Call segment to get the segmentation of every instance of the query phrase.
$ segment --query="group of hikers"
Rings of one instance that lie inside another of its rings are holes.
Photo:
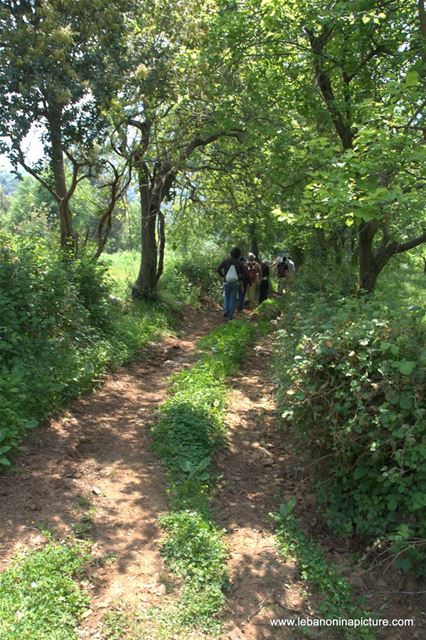
[[[242,256],[241,248],[235,247],[231,250],[229,257],[222,261],[216,271],[223,280],[224,296],[224,317],[232,321],[235,311],[242,312],[245,307],[253,308],[267,299],[271,290],[270,277],[274,272],[278,282],[277,292],[280,296],[288,289],[295,277],[295,264],[289,255],[278,256],[273,262],[267,260],[259,261],[253,253],[249,253],[246,257]]]

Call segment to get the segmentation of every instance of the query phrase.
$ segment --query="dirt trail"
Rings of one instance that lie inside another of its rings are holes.
[[[264,338],[245,361],[243,372],[236,376],[228,407],[227,421],[230,439],[229,447],[218,456],[217,466],[224,479],[215,497],[215,520],[228,531],[227,541],[230,549],[231,588],[228,599],[226,631],[222,638],[252,640],[279,638],[297,638],[297,632],[271,629],[268,619],[288,616],[290,612],[301,611],[303,585],[298,582],[296,568],[293,562],[283,562],[277,553],[273,527],[267,514],[276,510],[285,490],[291,489],[291,483],[286,482],[284,487],[283,473],[286,463],[285,444],[278,436],[274,422],[276,409],[269,375],[265,379],[268,358],[271,354],[271,338]]]
[[[159,516],[167,507],[164,477],[158,460],[150,449],[148,427],[165,396],[172,373],[190,364],[196,352],[196,341],[221,321],[218,311],[203,313],[186,310],[182,338],[168,337],[146,349],[140,360],[107,377],[100,389],[76,402],[64,416],[37,430],[26,442],[23,453],[18,456],[16,468],[2,475],[0,489],[0,570],[5,568],[10,557],[20,548],[38,547],[44,541],[39,529],[44,526],[62,537],[70,532],[72,526],[87,528],[101,555],[109,554],[112,561],[96,571],[96,579],[91,583],[92,611],[85,626],[90,628],[81,637],[96,637],[94,628],[110,603],[125,595],[128,603],[133,597],[154,605],[165,592],[159,578],[163,568],[159,550],[160,531],[157,522]]]
[[[270,338],[263,338],[245,360],[241,373],[235,376],[229,401],[227,419],[229,446],[220,453],[217,459],[217,470],[223,479],[214,499],[215,521],[228,532],[227,541],[230,551],[229,567],[231,579],[223,640],[302,640],[305,636],[296,628],[271,627],[270,620],[274,618],[317,617],[319,595],[299,578],[297,568],[292,561],[286,561],[277,553],[274,526],[268,516],[293,495],[297,497],[296,515],[304,531],[319,544],[327,560],[338,565],[353,587],[354,594],[366,598],[367,610],[379,612],[387,619],[416,619],[415,628],[375,629],[376,637],[381,640],[408,640],[426,638],[425,621],[426,594],[421,583],[403,576],[400,572],[367,571],[353,566],[355,548],[351,548],[351,541],[340,539],[329,530],[316,510],[312,475],[306,471],[313,461],[307,456],[303,461],[286,433],[279,430],[269,360],[272,354],[273,344]],[[320,637],[344,637],[337,633],[328,635],[328,631]]]
[[[197,340],[222,321],[218,310],[199,312],[187,310],[181,338],[170,337],[148,347],[139,361],[108,376],[99,390],[76,402],[64,416],[35,431],[27,441],[14,469],[2,475],[0,481],[0,570],[6,568],[10,556],[20,549],[40,546],[45,541],[39,527],[45,527],[63,538],[75,527],[88,527],[87,535],[96,542],[98,558],[110,556],[111,561],[95,567],[87,585],[91,596],[91,609],[80,631],[80,638],[95,640],[101,638],[100,623],[110,605],[119,602],[148,607],[167,600],[164,569],[159,550],[161,535],[157,519],[167,508],[166,486],[160,463],[151,450],[148,427],[166,394],[171,373],[191,364],[195,356]],[[271,628],[269,619],[314,615],[316,607],[315,596],[299,578],[295,563],[280,558],[275,546],[274,528],[267,515],[295,494],[298,499],[297,516],[302,520],[303,528],[321,543],[329,559],[339,564],[350,563],[350,550],[326,533],[323,524],[315,513],[312,485],[286,436],[279,430],[268,362],[273,346],[270,338],[262,338],[245,360],[242,371],[234,377],[228,408],[229,446],[218,454],[217,467],[223,478],[216,492],[213,504],[216,522],[228,531],[231,582],[222,640],[298,640],[303,637],[297,629]],[[418,586],[358,574],[349,577],[357,593],[369,595],[373,611],[385,607],[386,617],[415,618],[421,623],[425,600],[407,600],[403,590],[414,591]],[[400,630],[376,637],[388,640],[404,640],[423,637],[421,625],[415,630]],[[194,632],[193,637],[205,637]]]

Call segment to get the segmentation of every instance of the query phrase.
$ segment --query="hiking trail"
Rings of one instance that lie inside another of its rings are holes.
[[[0,540],[1,570],[6,568],[10,558],[20,549],[41,547],[45,540],[42,530],[46,529],[62,540],[80,528],[95,544],[95,561],[87,581],[91,604],[79,631],[80,639],[103,640],[102,621],[108,611],[115,610],[118,604],[147,608],[170,601],[174,596],[166,586],[170,578],[159,551],[163,535],[158,524],[159,517],[168,510],[167,489],[161,464],[150,448],[149,426],[166,396],[172,373],[192,365],[197,355],[196,342],[223,321],[217,309],[200,311],[188,309],[179,337],[167,336],[147,347],[138,360],[106,376],[98,389],[74,402],[67,412],[29,435],[16,460],[16,467],[2,475],[0,491],[1,533]],[[277,511],[280,503],[296,495],[298,502],[298,518],[307,532],[326,549],[329,559],[343,566],[351,555],[349,547],[326,532],[314,509],[315,497],[309,476],[305,473],[277,419],[270,362],[273,350],[273,336],[259,338],[256,346],[249,349],[240,371],[229,380],[230,391],[227,416],[228,442],[217,454],[215,467],[219,480],[213,494],[212,504],[215,523],[224,528],[229,552],[230,585],[221,640],[241,640],[298,639],[306,636],[296,629],[271,627],[269,619],[316,615],[319,596],[300,577],[295,561],[283,558],[278,552],[274,526],[268,514]],[[389,596],[386,617],[409,617],[412,613],[411,606],[400,598]],[[374,592],[378,584],[365,575],[356,574],[348,577],[358,594]],[[376,637],[397,640],[423,637],[414,629],[401,629]],[[193,631],[188,638],[207,638],[201,633]],[[394,589],[393,584],[382,581],[382,588]],[[378,606],[384,602],[383,597],[371,603]],[[419,600],[416,612],[421,616],[422,604]]]
[[[196,342],[222,321],[217,310],[202,312],[186,308],[181,337],[167,336],[147,347],[136,361],[106,376],[100,388],[74,402],[67,412],[38,429],[27,438],[13,470],[3,474],[0,491],[0,509],[1,517],[0,540],[1,570],[5,569],[10,558],[19,550],[38,547],[45,541],[40,529],[51,530],[56,537],[65,538],[86,508],[89,514],[83,522],[96,545],[98,556],[112,559],[93,571],[93,580],[89,585],[91,601],[82,637],[93,638],[100,637],[95,630],[108,607],[125,596],[126,601],[141,600],[156,605],[164,594],[164,585],[159,581],[164,566],[158,549],[162,534],[158,524],[158,517],[167,510],[167,494],[163,471],[157,456],[151,450],[148,426],[155,418],[157,409],[165,398],[172,374],[190,365],[196,353]]]

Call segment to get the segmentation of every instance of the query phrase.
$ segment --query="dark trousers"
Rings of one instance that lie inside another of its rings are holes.
[[[259,287],[259,304],[260,304],[265,300],[268,298],[269,281],[267,280],[262,280]]]
[[[238,311],[243,311],[246,292],[247,288],[247,284],[244,285],[240,284],[237,307]]]

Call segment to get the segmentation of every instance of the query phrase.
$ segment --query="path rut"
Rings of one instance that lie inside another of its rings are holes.
[[[219,454],[217,462],[218,473],[223,477],[222,485],[214,498],[215,520],[226,529],[230,556],[229,567],[231,580],[224,638],[231,640],[263,640],[269,638],[289,638],[289,631],[271,629],[269,619],[278,618],[301,609],[303,587],[297,579],[297,571],[293,561],[284,562],[277,552],[273,525],[269,517],[270,512],[276,511],[285,490],[289,491],[289,482],[284,483],[283,474],[287,460],[284,445],[274,425],[276,407],[270,379],[265,384],[265,373],[272,348],[270,338],[263,338],[245,360],[243,371],[235,377],[229,401],[227,422],[229,437],[229,446]]]

